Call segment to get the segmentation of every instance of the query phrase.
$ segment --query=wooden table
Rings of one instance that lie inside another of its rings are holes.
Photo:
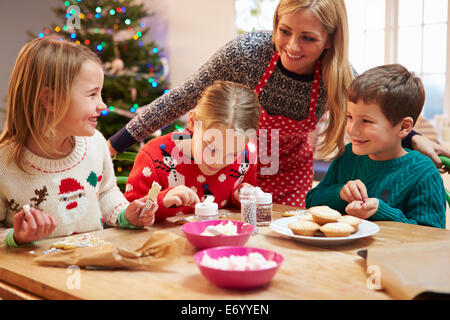
[[[357,255],[358,250],[375,247],[397,245],[407,243],[443,240],[450,240],[450,230],[446,230],[393,222],[377,222],[381,230],[376,235],[343,245],[333,246],[312,246],[281,237],[268,227],[259,227],[259,232],[250,238],[246,246],[273,250],[284,256],[284,262],[269,285],[259,289],[243,292],[222,289],[217,287],[202,276],[193,259],[194,250],[189,254],[181,257],[177,262],[156,271],[104,270],[80,270],[80,287],[70,289],[67,284],[73,272],[64,268],[43,267],[34,263],[30,250],[34,250],[38,253],[48,248],[56,239],[37,241],[37,248],[0,248],[0,296],[6,299],[16,298],[21,299],[150,299],[204,300],[213,299],[221,300],[310,299],[392,299],[386,292],[368,289],[365,260]],[[92,233],[98,237],[110,241],[119,246],[125,246],[133,239],[146,239],[153,230],[163,229],[182,235],[181,226],[168,222],[140,230],[127,230],[116,228],[111,228]],[[295,208],[275,204],[273,219],[280,218],[282,212]]]

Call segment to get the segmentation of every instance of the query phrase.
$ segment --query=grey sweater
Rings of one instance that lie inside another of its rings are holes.
[[[121,130],[110,139],[111,144],[117,151],[122,152],[136,142],[145,138],[154,132],[177,119],[196,106],[197,101],[204,89],[217,80],[227,80],[247,85],[254,90],[265,70],[275,50],[271,31],[257,31],[242,34],[228,43],[220,49],[196,72],[182,85],[171,90],[148,105]],[[299,121],[307,118],[308,114],[313,75],[298,75],[290,72],[284,68],[279,60],[273,73],[259,97],[261,105],[269,115],[281,115],[291,119]],[[318,119],[323,115],[326,98],[326,91],[321,80],[316,115]]]

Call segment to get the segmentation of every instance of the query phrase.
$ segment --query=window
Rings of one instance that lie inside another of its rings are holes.
[[[350,44],[349,43],[350,61],[359,74],[377,65],[396,63],[400,63],[418,75],[423,80],[426,91],[426,99],[423,114],[427,119],[433,121],[436,115],[444,113],[444,104],[448,106],[450,114],[450,91],[445,98],[445,89],[446,85],[450,88],[450,65],[447,80],[447,40],[449,0],[345,0],[349,22]],[[236,25],[239,33],[255,30],[272,30],[273,13],[279,0],[235,0],[236,16]]]
[[[350,37],[349,50],[351,63],[358,73],[362,73],[363,71],[376,66],[384,64],[385,38],[385,0],[345,0],[349,23],[349,31]]]
[[[444,113],[444,101],[446,78],[448,4],[449,0],[345,0],[349,18],[350,40],[350,60],[357,71],[361,72],[377,65],[392,63],[400,63],[418,75],[423,80],[426,92],[426,99],[423,114],[427,119],[433,121],[436,115]]]
[[[243,32],[258,30],[273,30],[273,14],[278,3],[278,0],[235,0],[236,19],[235,23],[239,34]]]

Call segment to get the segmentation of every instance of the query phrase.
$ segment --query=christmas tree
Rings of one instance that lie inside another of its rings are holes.
[[[29,35],[34,38],[55,35],[88,47],[101,58],[105,75],[102,97],[108,107],[99,119],[97,127],[107,139],[117,132],[132,118],[139,112],[139,107],[146,105],[167,91],[168,85],[166,78],[168,68],[160,54],[161,50],[154,41],[145,42],[144,38],[150,29],[141,19],[153,15],[145,9],[144,5],[133,0],[74,0],[72,1],[62,1],[61,6],[51,10],[62,20],[59,24],[54,23],[36,35],[29,31]],[[163,134],[176,130],[183,130],[184,123],[178,120],[155,134]],[[127,175],[131,165],[123,166],[119,163],[115,163],[117,172],[121,175]],[[139,146],[135,145],[127,151],[138,151]]]

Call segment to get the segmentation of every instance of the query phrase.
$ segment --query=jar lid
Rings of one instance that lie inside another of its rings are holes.
[[[202,202],[204,203],[197,203],[195,206],[195,214],[199,216],[211,216],[218,215],[218,204],[216,203],[208,203]]]
[[[259,204],[271,204],[272,202],[272,194],[270,193],[261,193],[263,194],[258,194],[256,197],[256,203]]]
[[[242,187],[240,190],[240,194],[245,195],[255,195],[255,188],[253,187]]]

